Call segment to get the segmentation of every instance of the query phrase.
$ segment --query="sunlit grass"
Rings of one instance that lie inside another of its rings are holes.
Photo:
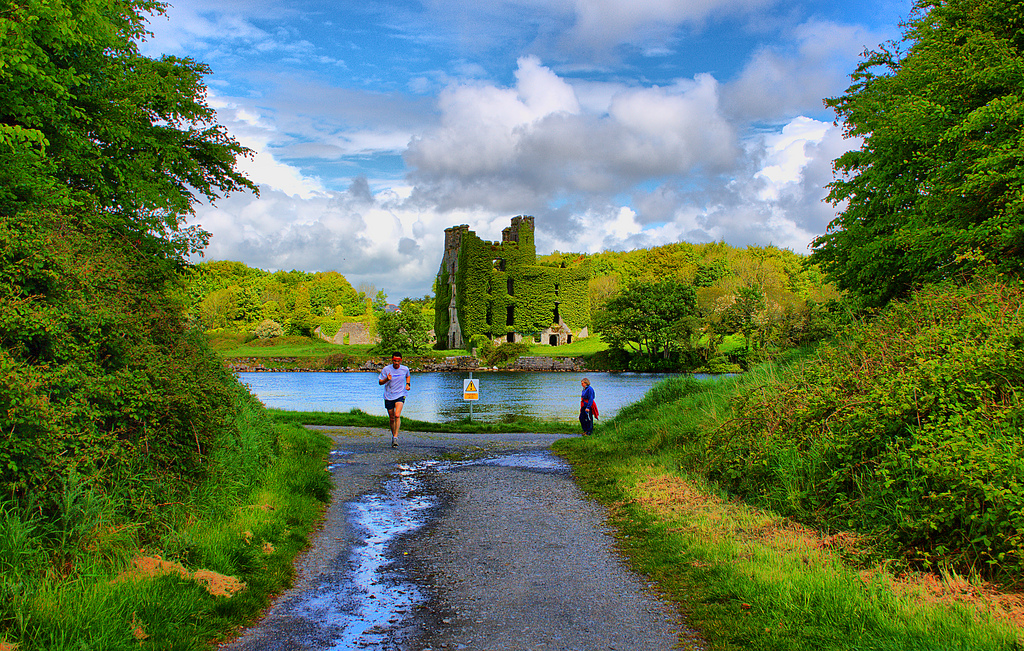
[[[210,459],[212,477],[183,503],[154,505],[154,512],[129,521],[122,506],[128,499],[115,490],[101,493],[79,477],[66,479],[57,516],[43,517],[29,504],[0,503],[0,648],[14,643],[19,651],[178,649],[203,649],[255,618],[266,606],[271,596],[290,584],[294,556],[308,544],[307,535],[318,521],[331,484],[325,469],[329,438],[295,425],[271,421],[259,405],[239,392],[241,405],[235,442],[221,441],[222,452]],[[139,571],[140,559],[173,561],[183,572]],[[214,594],[221,584],[245,585],[240,592]],[[252,460],[275,447],[269,463]]]
[[[600,337],[595,334],[589,337],[581,339],[574,339],[571,343],[559,346],[555,346],[535,344],[530,347],[528,354],[534,356],[567,357],[590,355],[608,349],[608,345],[602,341]]]

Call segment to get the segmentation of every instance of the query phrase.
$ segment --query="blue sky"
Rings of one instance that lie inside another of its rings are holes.
[[[536,216],[538,252],[622,250],[681,241],[724,241],[737,246],[772,244],[803,253],[834,217],[836,208],[822,201],[834,158],[858,143],[845,139],[821,99],[843,93],[863,50],[895,38],[912,5],[906,0],[849,2],[750,0],[366,0],[325,3],[297,0],[179,0],[149,22],[153,36],[142,45],[144,54],[188,56],[210,65],[209,98],[222,124],[255,155],[239,165],[260,186],[260,196],[237,194],[197,208],[195,220],[213,234],[205,259],[232,259],[265,269],[338,270],[357,287],[384,289],[392,300],[429,293],[440,262],[445,227],[466,223],[485,239],[497,239],[513,215]]]

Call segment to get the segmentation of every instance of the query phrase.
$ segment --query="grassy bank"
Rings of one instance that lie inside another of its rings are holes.
[[[43,518],[30,502],[0,504],[0,647],[19,651],[88,649],[203,649],[212,641],[231,635],[241,623],[254,619],[273,595],[290,583],[294,555],[307,544],[307,535],[318,521],[330,489],[324,462],[330,441],[297,425],[273,421],[255,400],[238,390],[235,441],[221,441],[209,463],[214,468],[209,478],[178,503],[154,504],[147,515],[126,520],[123,505],[131,501],[130,488],[101,491],[76,475],[67,477],[62,488],[57,517]]]
[[[1022,648],[1020,602],[973,577],[963,577],[950,570],[928,574],[913,572],[904,562],[879,557],[873,547],[856,534],[833,530],[825,532],[796,523],[769,510],[755,508],[709,483],[701,471],[704,458],[715,451],[691,444],[733,417],[731,402],[787,372],[775,366],[763,366],[745,376],[701,384],[677,377],[656,386],[644,400],[621,411],[613,420],[598,426],[595,437],[563,439],[554,448],[572,462],[579,485],[611,509],[611,521],[618,531],[619,544],[638,570],[651,576],[713,650],[749,649],[798,650],[816,649],[939,650],[993,650]]]
[[[517,417],[507,421],[487,423],[465,419],[455,422],[437,423],[402,417],[402,429],[407,431],[428,432],[476,433],[517,432],[572,433],[578,432],[578,425],[575,421],[569,422],[535,420]],[[389,420],[387,416],[374,416],[356,409],[349,412],[308,412],[268,409],[275,419],[281,422],[310,425],[347,426],[389,428]]]

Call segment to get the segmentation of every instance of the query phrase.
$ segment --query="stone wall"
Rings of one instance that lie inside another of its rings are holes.
[[[530,357],[521,357],[517,359],[512,369],[523,371],[585,371],[584,361],[582,357],[568,358],[538,357],[528,356]]]

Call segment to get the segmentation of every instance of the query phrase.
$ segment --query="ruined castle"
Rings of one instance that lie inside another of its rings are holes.
[[[589,292],[590,265],[586,259],[570,265],[553,266],[537,264],[534,240],[534,217],[517,215],[503,231],[501,243],[482,240],[465,224],[445,229],[445,247],[436,284],[435,331],[438,341],[450,348],[461,348],[475,335],[485,335],[495,343],[525,341],[532,343],[559,345],[588,336],[590,321]]]

